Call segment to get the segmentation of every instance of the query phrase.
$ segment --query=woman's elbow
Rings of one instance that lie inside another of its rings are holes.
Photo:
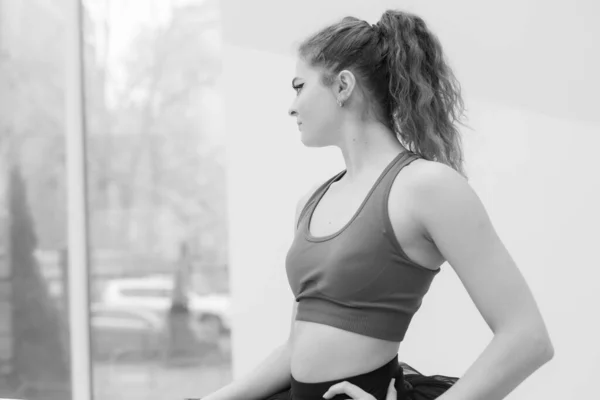
[[[517,354],[524,356],[537,366],[543,365],[551,360],[554,356],[554,347],[549,335],[545,327],[540,328],[539,326],[534,327],[530,326],[526,327],[522,325],[518,327],[514,326],[513,329],[499,330],[496,336],[499,338],[504,338],[512,349]]]
[[[549,362],[553,358],[555,353],[554,346],[552,342],[548,337],[545,341],[543,346],[542,357],[544,363]]]
[[[539,329],[529,332],[523,335],[524,339],[523,339],[527,344],[532,355],[540,364],[544,364],[550,361],[554,356],[554,346],[546,329]]]

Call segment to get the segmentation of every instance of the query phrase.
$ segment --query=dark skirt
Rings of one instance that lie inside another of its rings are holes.
[[[285,390],[268,397],[264,400],[322,400],[325,392],[332,386],[343,381],[347,381],[359,387],[370,394],[378,400],[386,400],[387,392],[391,379],[395,378],[395,386],[397,393],[397,400],[431,400],[438,397],[454,384],[457,378],[438,375],[432,376],[424,376],[407,364],[399,362],[397,356],[381,367],[363,374],[336,380],[314,383],[306,383],[300,382],[291,377],[291,387]],[[333,400],[342,400],[349,399],[348,395],[343,394],[332,397]]]

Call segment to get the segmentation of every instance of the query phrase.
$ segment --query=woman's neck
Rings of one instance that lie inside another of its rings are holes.
[[[378,174],[398,153],[406,150],[398,140],[395,135],[391,130],[380,123],[361,123],[363,124],[352,123],[342,129],[340,137],[340,142],[337,146],[341,150],[345,163],[347,171],[343,179],[350,183],[359,180],[365,177],[369,177],[373,174]]]

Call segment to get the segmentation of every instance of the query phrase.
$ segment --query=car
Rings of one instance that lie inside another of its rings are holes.
[[[106,306],[125,307],[152,312],[164,318],[172,307],[174,294],[174,282],[172,277],[166,276],[148,276],[150,277],[112,279],[107,282],[100,294],[99,301]],[[201,294],[189,288],[184,294],[187,298],[188,308],[196,321],[200,323],[207,332],[216,335],[230,331],[231,324],[230,297],[226,294],[209,293]]]
[[[103,304],[93,303],[90,307],[90,316],[92,353],[95,359],[114,362],[124,357],[132,357],[143,358],[156,357],[162,351],[166,331],[164,319],[158,317],[155,313],[144,310],[108,306]]]

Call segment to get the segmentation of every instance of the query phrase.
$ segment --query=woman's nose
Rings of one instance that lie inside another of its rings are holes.
[[[293,117],[297,115],[297,112],[293,106],[288,110],[288,115]]]

